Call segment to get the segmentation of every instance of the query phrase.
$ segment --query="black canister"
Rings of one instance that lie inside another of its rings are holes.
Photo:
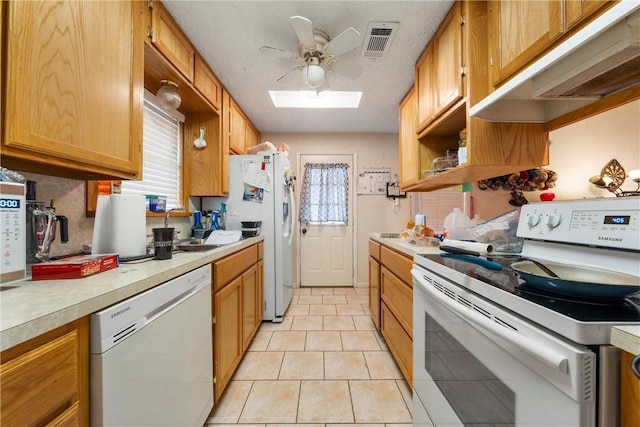
[[[174,233],[175,228],[153,228],[153,238],[155,259],[159,260],[170,259],[172,258]]]

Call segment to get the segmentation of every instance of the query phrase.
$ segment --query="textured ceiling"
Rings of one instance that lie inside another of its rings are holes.
[[[164,0],[163,3],[223,84],[260,132],[397,132],[399,127],[398,105],[413,83],[415,62],[451,5],[452,1],[220,1]],[[304,88],[301,78],[287,83],[275,82],[278,78],[303,62],[262,55],[258,49],[264,45],[291,51],[296,51],[298,40],[289,22],[289,16],[300,15],[310,19],[315,27],[334,37],[349,27],[354,27],[364,37],[369,21],[399,21],[399,27],[385,58],[373,60],[361,57],[360,47],[338,57],[340,62],[357,62],[364,68],[362,74],[356,81],[331,72],[327,74],[331,90],[355,90],[364,92],[359,109],[275,109],[269,97],[268,90],[296,90]]]

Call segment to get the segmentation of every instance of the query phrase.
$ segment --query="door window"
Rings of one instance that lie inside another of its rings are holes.
[[[307,163],[305,166],[302,186],[299,218],[301,223],[330,224],[348,224],[348,165],[344,163]]]

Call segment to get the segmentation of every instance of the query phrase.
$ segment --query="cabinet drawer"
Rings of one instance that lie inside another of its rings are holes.
[[[79,412],[72,407],[78,405],[79,361],[78,357],[79,341],[78,331],[71,331],[45,344],[23,354],[3,364],[0,369],[0,381],[2,385],[1,419],[0,424],[10,426],[41,425],[54,419],[66,420]]]
[[[258,252],[258,258],[259,260],[263,259],[263,249],[264,245],[263,242],[261,242],[257,244]]]
[[[214,263],[213,268],[214,290],[219,290],[232,280],[240,275],[258,261],[258,250],[257,245],[253,245],[253,246],[246,248],[235,253]]]
[[[221,106],[222,90],[222,85],[198,53],[196,54],[195,61],[194,81],[194,85],[207,100],[211,102],[214,107],[219,111]]]
[[[412,258],[406,256],[384,246],[381,246],[380,254],[381,264],[389,270],[409,286],[412,288],[412,281],[411,270],[413,262]]]
[[[380,261],[380,249],[381,245],[377,242],[373,240],[369,240],[369,255],[375,259],[376,261]]]
[[[396,276],[384,267],[381,267],[381,277],[380,281],[381,285],[381,298],[392,311],[402,326],[410,336],[412,335],[413,307],[413,299],[412,288],[403,282]]]
[[[411,388],[413,387],[412,378],[413,354],[413,341],[411,336],[407,334],[384,302],[381,305],[381,332],[400,369]]]

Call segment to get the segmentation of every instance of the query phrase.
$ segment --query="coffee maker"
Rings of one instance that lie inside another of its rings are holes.
[[[36,183],[33,181],[27,181],[26,196],[26,229],[27,233],[26,246],[26,263],[31,264],[49,261],[50,257],[50,247],[55,238],[57,222],[60,222],[60,242],[64,243],[68,242],[68,221],[66,217],[61,215],[56,215],[54,207],[47,207],[44,202],[36,201]]]

